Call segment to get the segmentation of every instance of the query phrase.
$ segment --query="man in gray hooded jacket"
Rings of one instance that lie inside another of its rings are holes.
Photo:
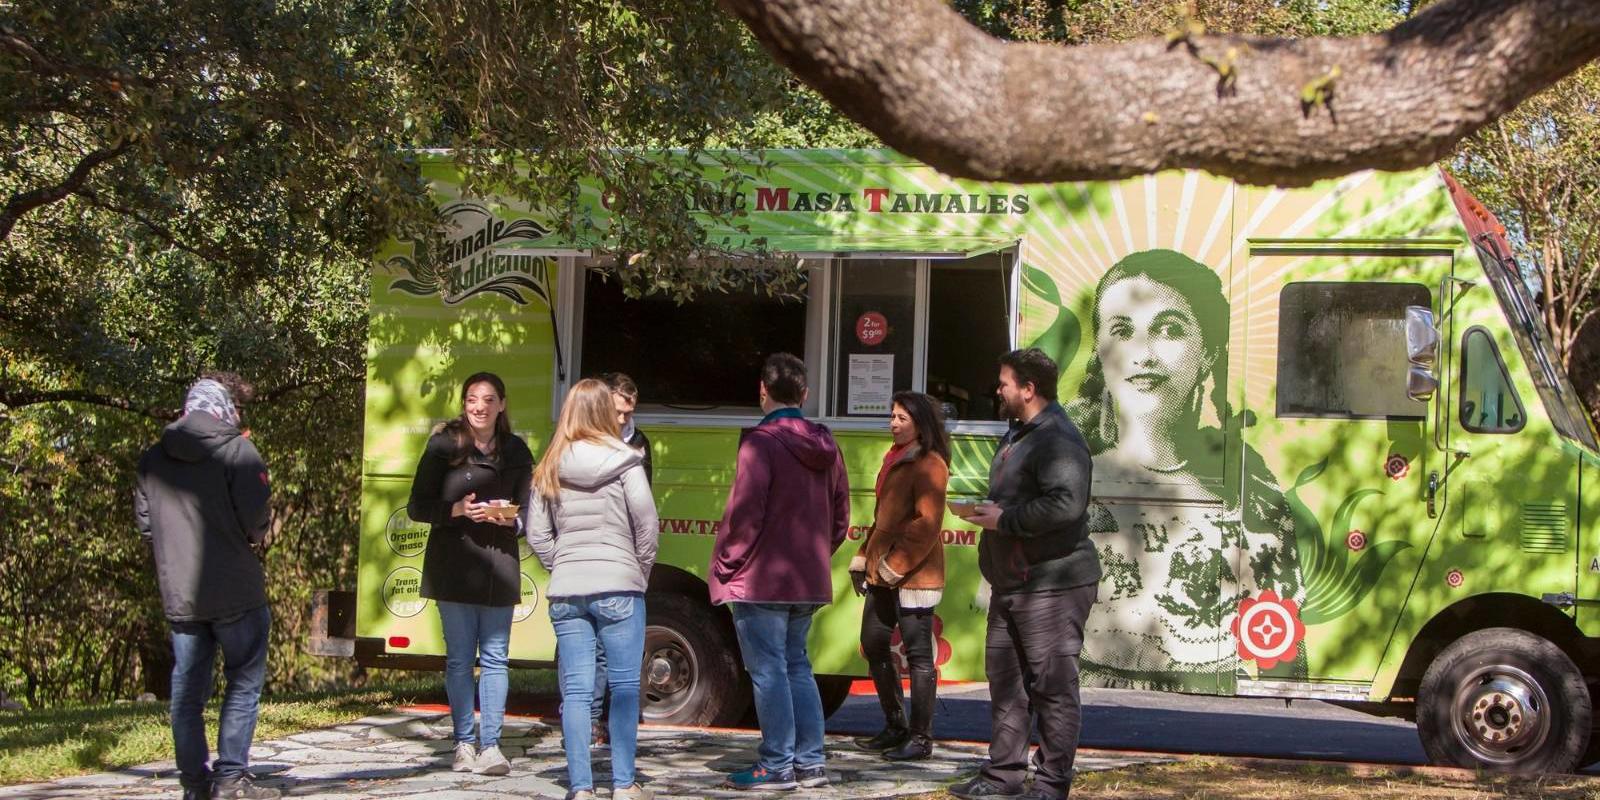
[[[219,380],[208,378],[196,382],[187,393],[184,417],[166,427],[159,442],[144,453],[139,464],[134,513],[140,533],[151,544],[166,617],[171,629],[175,661],[172,678],[171,719],[177,762],[185,800],[205,798],[277,798],[280,791],[254,785],[246,769],[266,670],[270,617],[260,556],[270,527],[270,488],[265,462],[241,430],[235,392]],[[211,766],[202,713],[210,693],[217,648],[222,649],[227,685],[220,715],[218,758]]]

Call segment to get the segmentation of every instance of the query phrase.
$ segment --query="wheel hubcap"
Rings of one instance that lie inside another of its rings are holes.
[[[647,626],[645,633],[645,649],[642,680],[643,685],[642,712],[647,719],[661,719],[671,717],[682,709],[692,697],[699,672],[693,650],[685,638],[674,630],[658,626]]]
[[[1456,694],[1454,722],[1458,737],[1478,759],[1495,764],[1513,764],[1526,758],[1547,740],[1551,726],[1548,699],[1542,686],[1522,669],[1505,665],[1492,665],[1473,672],[1461,684]]]

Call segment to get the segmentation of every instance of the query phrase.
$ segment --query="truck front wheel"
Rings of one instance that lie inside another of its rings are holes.
[[[737,724],[750,704],[750,689],[740,665],[738,648],[733,633],[714,614],[709,605],[677,593],[660,593],[647,596],[647,619],[641,681],[641,707],[646,721],[691,726],[727,726]]]
[[[1574,771],[1586,750],[1591,726],[1591,704],[1584,677],[1570,658],[1552,642],[1525,631],[1509,628],[1492,628],[1470,633],[1446,647],[1430,665],[1420,685],[1417,707],[1417,725],[1424,749],[1435,763],[1499,772],[1556,773]]]

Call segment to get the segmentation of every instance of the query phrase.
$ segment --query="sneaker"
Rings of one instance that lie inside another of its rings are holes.
[[[218,779],[213,782],[210,798],[228,800],[272,800],[283,796],[280,790],[255,785],[251,776],[247,774],[243,774],[238,777],[226,780]]]
[[[493,776],[502,776],[510,773],[510,763],[501,752],[498,746],[490,746],[478,754],[475,772],[479,774]]]
[[[818,788],[827,786],[829,782],[824,765],[816,765],[804,767],[796,767],[794,771],[799,785],[806,788]]]
[[[452,772],[472,772],[475,766],[476,758],[476,748],[471,742],[458,742],[455,747],[452,765]]]
[[[1007,790],[1001,785],[989,780],[980,774],[966,781],[948,787],[947,791],[953,796],[962,800],[995,800],[1002,798],[1017,800],[1024,796],[1020,790]]]
[[[776,773],[758,765],[751,768],[733,773],[722,783],[720,787],[741,790],[792,790],[798,787],[792,767]]]
[[[613,800],[652,800],[655,796],[653,791],[636,782],[629,786],[613,790],[612,796]]]

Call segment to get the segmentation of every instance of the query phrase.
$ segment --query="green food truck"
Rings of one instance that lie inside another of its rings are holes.
[[[1249,187],[1196,172],[1171,172],[1111,183],[1008,185],[957,181],[890,151],[722,152],[704,164],[706,191],[683,201],[692,212],[715,204],[740,211],[741,229],[715,233],[736,251],[759,246],[795,255],[806,277],[797,297],[754,290],[630,298],[598,268],[605,242],[561,241],[539,209],[462,193],[447,153],[424,166],[451,234],[440,256],[399,240],[378,255],[372,278],[358,587],[320,598],[329,632],[313,646],[382,666],[438,667],[444,650],[437,614],[418,593],[426,532],[404,509],[414,469],[433,425],[459,412],[459,381],[479,369],[504,376],[513,426],[537,450],[548,438],[564,390],[582,375],[626,371],[642,387],[637,422],[651,436],[662,548],[650,582],[643,690],[647,718],[689,724],[730,724],[748,715],[751,696],[727,612],[708,603],[705,574],[733,470],[739,430],[757,421],[757,365],[773,350],[801,355],[813,379],[806,412],[830,425],[845,452],[854,503],[850,538],[835,557],[835,601],[818,614],[810,649],[830,711],[865,670],[858,646],[860,607],[844,572],[871,517],[873,476],[889,443],[885,422],[894,390],[925,390],[945,404],[952,436],[951,498],[983,498],[989,461],[1006,423],[995,411],[996,356],[1016,346],[1040,346],[1063,366],[1058,394],[1095,456],[1091,529],[1106,571],[1081,654],[1086,684],[1208,694],[1329,700],[1413,717],[1434,761],[1496,770],[1563,771],[1591,762],[1591,680],[1600,675],[1600,543],[1583,536],[1600,513],[1596,432],[1563,372],[1499,223],[1444,172],[1365,173],[1297,190]],[[943,528],[949,580],[935,625],[941,679],[981,681],[987,588],[977,570],[978,531],[952,515]],[[526,550],[510,651],[515,664],[550,664],[555,644],[542,593],[548,576]],[[580,199],[604,230],[611,196],[595,184]]]

